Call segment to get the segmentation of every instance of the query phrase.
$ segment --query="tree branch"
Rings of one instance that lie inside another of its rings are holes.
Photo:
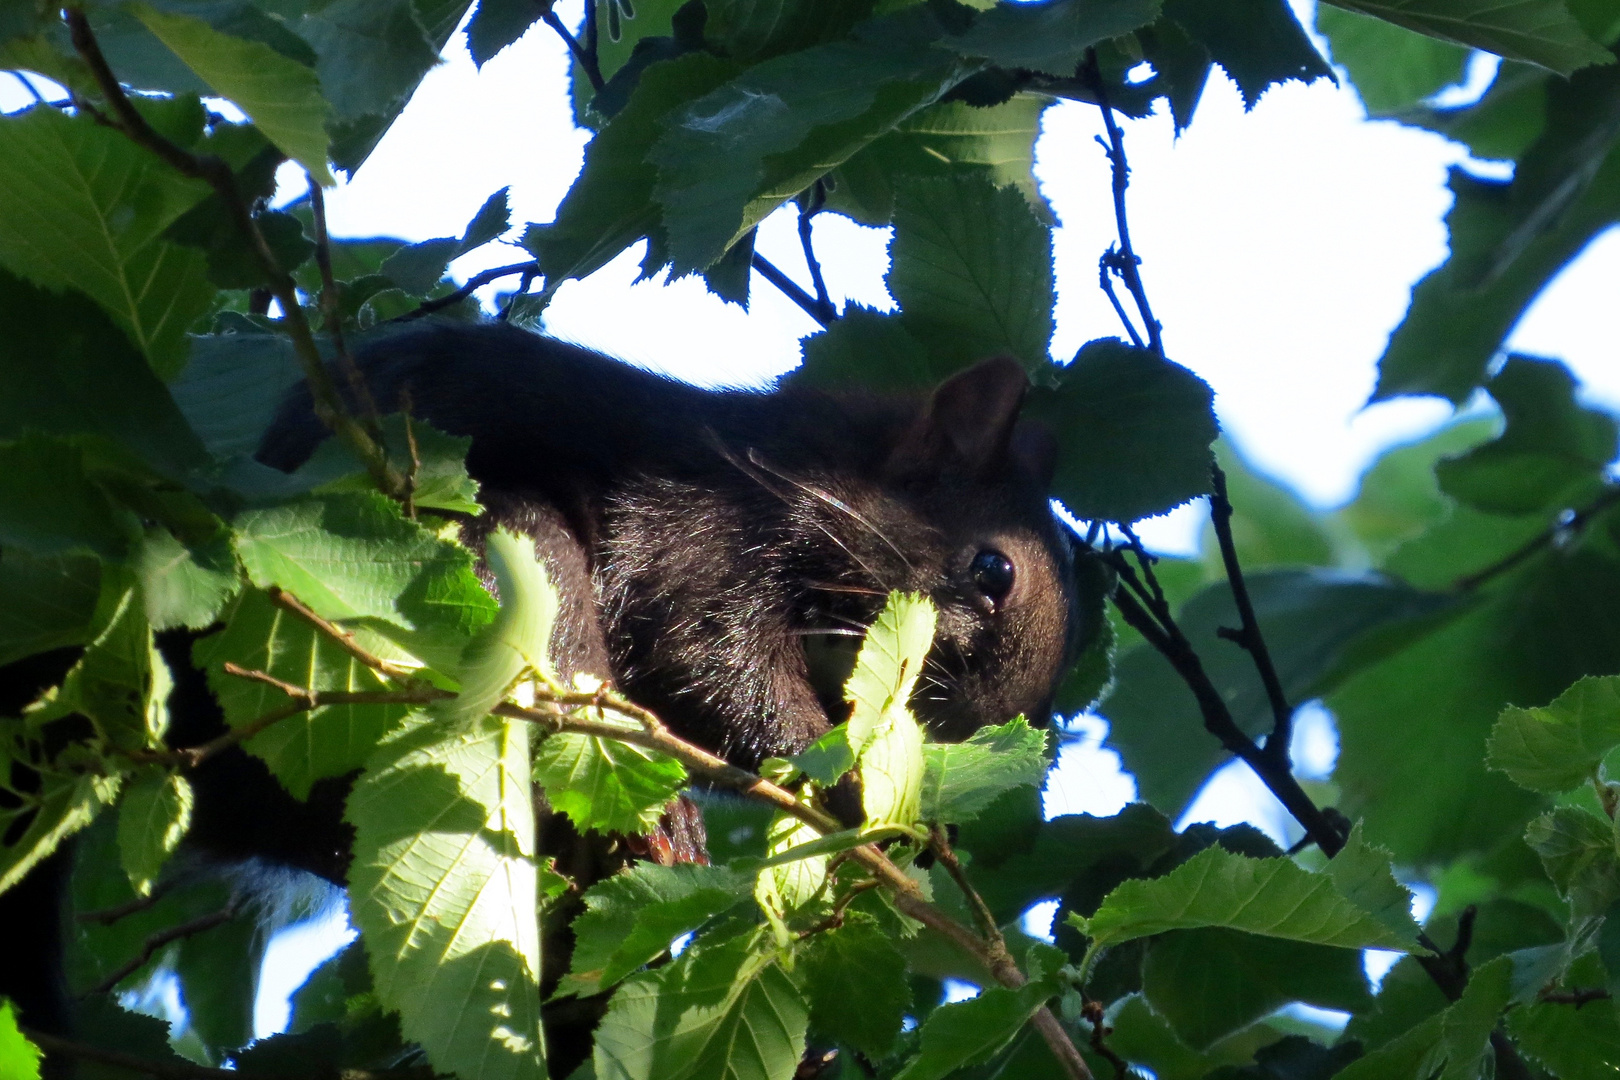
[[[330,251],[330,243],[323,192],[319,183],[305,171],[315,233],[315,258],[322,282],[319,304],[322,315],[322,328],[331,338],[339,367],[343,370],[371,437],[380,444],[382,439],[380,420],[374,397],[347,347],[342,328],[341,300],[333,274]]]
[[[1211,516],[1228,582],[1240,619],[1240,627],[1234,631],[1223,627],[1217,631],[1220,636],[1237,644],[1249,653],[1263,685],[1273,716],[1273,728],[1262,752],[1279,768],[1290,767],[1289,755],[1294,708],[1289,702],[1259,626],[1237,553],[1231,526],[1233,508],[1228,497],[1225,473],[1218,465],[1212,465]]]
[[[751,257],[751,266],[760,273],[825,328],[830,326],[838,317],[836,311],[832,310],[830,302],[824,306],[756,250]]]
[[[813,219],[825,206],[826,191],[824,181],[818,179],[800,203],[797,228],[802,250],[816,291],[816,305],[821,314],[820,320],[825,325],[837,318],[837,312],[830,298],[824,279],[822,269],[813,247],[812,233]]]
[[[463,301],[479,288],[503,277],[521,274],[531,279],[540,273],[538,260],[531,261],[494,268],[479,273],[470,278],[463,286],[444,296],[427,300],[411,311],[394,318],[391,322],[406,322],[418,319]]]
[[[597,56],[592,6],[596,0],[586,0],[589,49],[584,47],[553,12],[554,0],[542,0],[545,4],[545,10],[540,18],[564,41],[584,72],[594,91],[599,94],[604,90],[606,85]]]
[[[1503,558],[1481,570],[1459,578],[1450,585],[1453,591],[1465,593],[1474,591],[1496,578],[1515,568],[1532,556],[1563,538],[1576,536],[1598,515],[1620,502],[1620,484],[1609,487],[1585,507],[1561,519]]]
[[[1112,278],[1112,264],[1109,254],[1105,253],[1099,260],[1099,285],[1105,293],[1135,347],[1144,348],[1144,342],[1117,295]]]
[[[404,481],[388,462],[384,448],[349,414],[323,360],[297,296],[296,285],[279,264],[258,227],[228,165],[216,156],[191,154],[156,131],[135,108],[106,61],[83,10],[69,6],[64,14],[75,50],[86,63],[114,116],[109,122],[129,138],[187,177],[204,181],[212,187],[247,246],[268,286],[282,308],[282,325],[292,341],[311,391],[316,415],[353,450],[384,492],[398,498]]]
[[[237,916],[237,902],[234,898],[226,907],[152,934],[145,939],[138,954],[106,977],[81,996],[85,997],[111,992],[119,983],[145,965],[158,950],[171,943],[203,932],[228,922]]]
[[[1147,334],[1149,347],[1156,355],[1164,356],[1161,335],[1161,325],[1153,316],[1139,272],[1140,261],[1131,244],[1125,200],[1129,179],[1129,167],[1125,152],[1122,133],[1115,119],[1097,61],[1095,50],[1091,49],[1078,74],[1090,85],[1103,117],[1107,134],[1106,141],[1099,137],[1098,141],[1104,148],[1111,165],[1113,201],[1118,239],[1118,249],[1111,248],[1103,257],[1104,265],[1118,274],[1125,283],[1136,304]]]

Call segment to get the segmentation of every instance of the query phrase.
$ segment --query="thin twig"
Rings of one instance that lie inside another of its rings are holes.
[[[844,924],[847,907],[863,893],[879,887],[880,883],[877,879],[870,879],[856,883],[839,899],[828,916],[797,934],[798,940],[805,940],[817,934],[839,928]]]
[[[87,64],[115,118],[110,122],[136,143],[151,152],[185,176],[204,181],[212,187],[246,244],[261,274],[282,309],[282,325],[291,340],[310,388],[317,417],[355,452],[384,492],[397,496],[403,480],[389,464],[382,446],[349,414],[325,364],[297,296],[296,284],[278,263],[256,223],[228,164],[216,156],[192,154],[158,133],[134,107],[104,57],[84,11],[70,6],[64,14],[75,50]]]
[[[201,933],[230,921],[237,916],[237,901],[234,899],[222,909],[203,915],[150,935],[143,942],[139,953],[94,986],[82,996],[91,996],[110,992],[122,981],[145,965],[158,950],[173,942]]]
[[[32,96],[38,105],[48,105],[49,103],[38,89],[30,80],[19,71],[13,70],[8,70],[8,74],[12,75]]]
[[[406,487],[404,503],[405,516],[415,521],[416,515],[415,498],[421,466],[421,460],[412,420],[413,400],[408,386],[400,389],[398,397],[410,462],[410,466],[406,474]]]
[[[1082,1017],[1092,1025],[1091,1045],[1094,1052],[1109,1062],[1114,1071],[1116,1080],[1126,1080],[1129,1074],[1128,1063],[1106,1044],[1105,1038],[1112,1030],[1106,1026],[1104,1010],[1102,1003],[1094,1000],[1086,1000],[1082,1007]]]
[[[156,883],[146,895],[125,903],[108,908],[79,913],[75,916],[77,921],[99,925],[109,926],[130,915],[138,913],[155,905],[174,886],[171,880],[164,880]]]
[[[463,301],[479,288],[505,277],[519,274],[537,275],[541,272],[537,260],[498,267],[478,273],[472,277],[461,287],[446,295],[424,301],[416,308],[389,321],[406,322],[418,319]]]
[[[798,218],[798,233],[802,249],[816,292],[815,302],[821,314],[820,319],[824,325],[838,317],[832,302],[824,280],[822,269],[814,250],[812,235],[813,219],[825,206],[825,182],[818,179],[812,188],[807,200],[800,203]]]
[[[838,312],[831,310],[830,303],[825,307],[756,250],[751,257],[751,266],[825,328],[838,319]]]
[[[1144,347],[1144,342],[1117,295],[1112,278],[1112,263],[1107,253],[1099,261],[1099,285],[1105,293],[1129,336],[1133,345],[1138,348]]]
[[[1149,347],[1156,355],[1164,356],[1160,323],[1154,318],[1139,272],[1140,261],[1131,244],[1125,198],[1129,180],[1129,167],[1125,152],[1122,132],[1115,120],[1094,50],[1089,50],[1080,73],[1090,84],[1105,122],[1108,139],[1097,138],[1105,149],[1111,165],[1113,201],[1119,245],[1117,252],[1112,250],[1103,258],[1123,279],[1136,304],[1147,334]]]
[[[1464,593],[1472,592],[1497,577],[1513,569],[1544,548],[1563,538],[1578,535],[1592,519],[1620,501],[1620,485],[1613,485],[1579,511],[1561,519],[1506,556],[1480,571],[1459,578],[1450,585],[1453,591]]]
[[[930,830],[930,847],[938,860],[962,892],[986,939],[1005,943],[993,914],[986,903],[968,879],[955,852],[951,847],[944,829],[936,823]]]
[[[539,274],[537,263],[523,272],[521,281],[517,289],[510,295],[497,316],[497,321],[508,322],[517,303],[530,289],[534,280]]]
[[[267,591],[268,599],[275,605],[303,619],[329,638],[352,657],[374,670],[395,679],[411,679],[418,673],[413,668],[382,659],[359,645],[352,633],[321,617],[296,597],[277,586],[271,586]]]
[[[1239,560],[1231,525],[1233,508],[1228,496],[1226,476],[1218,464],[1212,464],[1211,519],[1227,577],[1227,582],[1240,618],[1240,627],[1235,630],[1224,627],[1217,630],[1219,636],[1236,644],[1249,653],[1264,688],[1273,716],[1273,728],[1262,751],[1278,768],[1288,767],[1294,708],[1289,702],[1260,628]]]
[[[1545,991],[1538,995],[1538,1001],[1545,1003],[1568,1004],[1578,1009],[1591,1002],[1612,999],[1612,991],[1605,988],[1591,987],[1562,991]]]
[[[306,172],[307,184],[315,232],[315,258],[322,282],[319,304],[322,315],[322,329],[331,339],[339,367],[344,373],[371,437],[381,445],[382,439],[378,410],[372,393],[347,347],[342,328],[341,298],[335,280],[331,261],[330,244],[323,190],[318,181]]]
[[[603,77],[594,47],[588,50],[580,43],[555,14],[551,0],[544,0],[546,9],[540,18],[561,37],[583,70],[594,91],[599,94],[605,89],[606,83]],[[596,0],[586,0],[587,8]]]

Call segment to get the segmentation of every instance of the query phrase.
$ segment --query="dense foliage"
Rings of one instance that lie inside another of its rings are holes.
[[[704,795],[714,865],[639,865],[589,888],[559,1000],[612,992],[581,1078],[833,1076],[1110,1076],[1145,1068],[1160,1080],[1612,1076],[1620,1069],[1620,793],[1605,764],[1620,746],[1620,490],[1607,478],[1618,431],[1556,360],[1499,356],[1507,331],[1560,268],[1620,217],[1620,5],[1613,0],[1337,0],[1317,21],[1369,109],[1516,163],[1511,183],[1454,172],[1450,259],[1420,282],[1382,360],[1377,395],[1490,396],[1502,417],[1463,419],[1376,462],[1346,508],[1315,513],[1218,444],[1208,387],[1164,355],[1126,233],[1102,263],[1126,330],[1053,363],[1050,215],[1030,175],[1041,111],[1061,97],[1099,106],[1122,201],[1126,165],[1112,110],[1140,116],[1162,98],[1184,128],[1215,65],[1253,102],[1275,82],[1332,76],[1282,0],[927,0],[603,0],[573,29],[536,0],[481,0],[465,31],[480,63],[543,19],[575,49],[575,115],[597,133],[554,222],[527,226],[502,317],[537,324],[554,289],[645,241],[644,273],[696,274],[737,304],[764,278],[822,321],[793,379],[921,387],[994,352],[1019,358],[1060,447],[1055,495],[1074,516],[1091,595],[1109,594],[1110,629],[1064,683],[1064,712],[1096,702],[1144,800],[1109,818],[1040,816],[1039,786],[1056,742],[1013,717],[959,745],[928,744],[906,705],[935,618],[926,601],[897,595],[870,631],[848,689],[851,719],[802,755],[742,776],[610,693],[556,683],[545,653],[556,600],[526,544],[497,537],[488,554],[505,602],[497,607],[440,512],[478,509],[461,442],[396,416],[375,424],[346,413],[323,365],[387,320],[479,315],[443,272],[458,254],[513,234],[503,189],[458,235],[415,244],[327,237],[319,187],[364,162],[472,6],[471,0],[111,0],[70,6],[0,3],[0,66],[49,76],[63,96],[0,118],[0,664],[80,646],[61,684],[0,725],[0,891],[14,887],[73,835],[68,977],[80,1010],[75,1042],[32,1030],[0,1003],[0,1075],[38,1076],[38,1045],[87,1074],[207,1075],[177,1052],[226,1076],[376,1074],[526,1080],[545,1075],[538,927],[571,882],[536,856],[530,778],[581,827],[638,833],[691,781],[749,796]],[[348,902],[361,936],[297,994],[292,1032],[248,1047],[255,974],[270,931],[298,916],[185,859],[196,764],[240,742],[295,796],[360,770],[345,813],[357,831]],[[809,260],[816,213],[893,226],[890,313],[834,306],[753,253],[754,226],[796,199]],[[1251,828],[1171,827],[1202,781],[1233,753],[1251,763],[1300,821],[1306,839],[1288,853]],[[309,375],[339,436],[291,476],[251,460],[279,391]],[[203,746],[172,745],[168,699],[175,676],[154,635],[204,630],[193,651],[232,731]],[[1204,559],[1152,559],[1128,525],[1207,495],[1214,511]],[[1295,780],[1287,754],[1293,707],[1317,699],[1333,712],[1342,746],[1332,783]],[[1448,111],[1423,100],[1459,77],[1471,48],[1506,58],[1483,99]],[[158,972],[177,978],[187,1020],[180,1032],[122,1007]],[[842,829],[819,796],[851,768],[862,774],[865,824]],[[283,161],[308,171],[310,196],[281,210],[267,203]],[[1021,912],[1058,899],[1055,944],[1019,932]],[[1359,949],[1408,952],[1372,993]],[[1344,1032],[1280,1008],[1297,1001],[1350,1013]],[[1401,881],[1430,883],[1439,901],[1421,929]],[[946,977],[985,987],[972,1000],[940,1004]]]

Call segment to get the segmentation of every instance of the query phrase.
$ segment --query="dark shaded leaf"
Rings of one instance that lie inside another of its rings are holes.
[[[1322,76],[1331,77],[1331,70],[1318,54],[1285,0],[1164,0],[1164,15],[1178,24],[1235,80],[1247,108],[1252,108],[1267,87],[1293,78],[1307,83]]]

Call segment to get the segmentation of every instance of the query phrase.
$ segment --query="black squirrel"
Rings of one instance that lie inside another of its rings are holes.
[[[681,735],[748,767],[766,756],[796,752],[843,717],[841,667],[828,655],[827,640],[857,640],[893,589],[921,592],[938,606],[938,635],[913,706],[937,736],[953,740],[1021,713],[1044,724],[1056,684],[1088,628],[1079,625],[1071,553],[1047,498],[1054,451],[1045,433],[1017,423],[1028,380],[1015,360],[994,358],[960,373],[923,398],[831,393],[791,385],[773,392],[702,390],[503,323],[442,323],[398,332],[367,345],[358,359],[380,412],[408,409],[443,431],[472,439],[467,465],[490,512],[468,524],[473,547],[500,523],[532,536],[564,603],[554,650],[564,676],[581,671],[608,678]],[[327,434],[301,388],[285,404],[261,444],[259,460],[286,471],[301,464]]]
[[[938,738],[956,739],[1019,714],[1045,724],[1057,682],[1095,626],[1083,625],[1070,547],[1046,497],[1054,449],[1044,432],[1018,423],[1028,379],[1012,359],[989,359],[920,396],[833,393],[791,384],[771,392],[698,389],[503,323],[431,323],[377,336],[356,357],[380,412],[404,411],[448,433],[472,438],[467,464],[488,513],[465,521],[463,538],[477,551],[498,524],[532,536],[562,601],[552,656],[562,675],[586,672],[609,680],[680,734],[744,766],[800,749],[843,718],[842,684],[861,636],[894,588],[927,594],[939,610],[936,638],[912,705]],[[322,780],[303,804],[292,799],[257,761],[235,748],[193,771],[196,807],[188,843],[198,853],[231,861],[257,857],[344,882],[351,833],[340,817],[349,779]],[[664,852],[620,845],[608,859],[561,819],[542,820],[541,846],[584,886],[631,854],[702,858],[701,817],[686,803],[667,818]],[[191,746],[217,734],[221,720],[201,672],[189,665],[190,633],[168,632],[159,643],[175,675],[170,742]],[[287,471],[298,467],[327,435],[301,386],[285,400],[258,450],[260,461]],[[53,936],[30,966],[58,983],[49,987],[19,971],[0,980],[31,1022],[50,1031],[70,1027]],[[24,926],[56,919],[66,850],[0,902]],[[560,1058],[584,1057],[593,1016],[554,1018],[547,1012],[548,1036]],[[67,653],[21,662],[35,672],[10,705],[13,712],[72,663]],[[548,984],[568,951],[547,946]]]

